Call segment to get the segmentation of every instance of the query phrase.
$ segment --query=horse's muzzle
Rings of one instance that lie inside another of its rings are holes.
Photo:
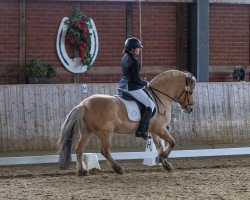
[[[193,110],[193,109],[192,105],[187,105],[189,106],[186,106],[184,110],[185,110],[186,113],[190,114]]]

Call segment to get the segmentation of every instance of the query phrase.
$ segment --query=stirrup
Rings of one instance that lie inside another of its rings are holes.
[[[150,136],[149,136],[147,132],[141,132],[137,131],[135,135],[135,137],[140,137],[144,139],[145,140],[149,139],[152,137]]]

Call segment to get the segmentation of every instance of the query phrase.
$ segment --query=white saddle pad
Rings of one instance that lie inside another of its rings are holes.
[[[115,95],[125,106],[127,110],[128,118],[132,121],[140,121],[141,119],[141,115],[140,110],[137,104],[135,103],[137,102],[132,101],[128,101],[123,99],[119,96]]]

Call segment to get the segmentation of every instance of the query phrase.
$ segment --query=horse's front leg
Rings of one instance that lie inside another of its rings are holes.
[[[162,148],[157,149],[159,154],[158,159],[159,162],[161,162],[164,169],[170,172],[173,171],[173,167],[172,166],[167,160],[168,157],[170,153],[174,147],[175,146],[175,142],[174,138],[173,138],[165,127],[161,129],[157,135],[166,142],[168,143],[167,147],[164,149],[161,145],[159,138],[155,137],[155,140],[153,136],[154,143],[155,141],[156,146],[160,147]]]
[[[157,164],[162,163],[163,160],[164,159],[159,156],[163,151],[164,153],[165,148],[165,145],[162,144],[162,140],[161,139],[158,135],[152,134],[152,138],[158,153],[158,155],[156,159],[156,162]]]
[[[112,133],[105,133],[100,136],[101,144],[101,153],[107,160],[109,164],[112,168],[117,174],[121,175],[125,173],[124,169],[112,158],[110,148],[111,147]]]

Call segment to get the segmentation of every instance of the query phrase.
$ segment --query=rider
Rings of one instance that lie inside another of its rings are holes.
[[[119,83],[119,88],[130,94],[133,97],[143,104],[146,108],[142,114],[140,123],[135,135],[137,137],[141,137],[145,139],[149,138],[148,137],[147,128],[148,130],[148,125],[152,112],[153,111],[155,107],[154,103],[149,97],[143,90],[147,85],[147,81],[141,79],[139,73],[141,69],[141,64],[137,58],[135,56],[140,54],[140,52],[143,47],[139,39],[132,37],[133,38],[128,38],[125,42],[124,56],[123,57],[121,61],[122,73],[122,77]]]

